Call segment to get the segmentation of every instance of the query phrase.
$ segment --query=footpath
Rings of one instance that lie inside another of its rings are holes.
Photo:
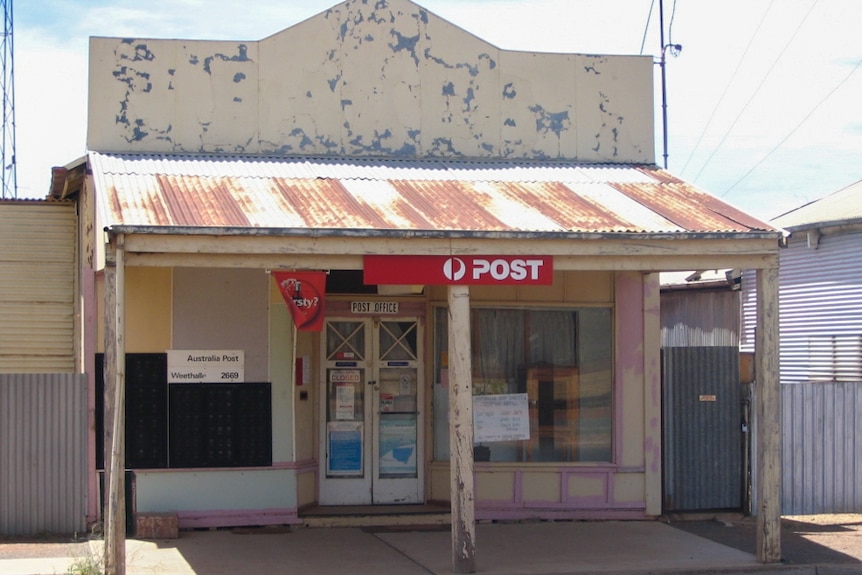
[[[862,514],[785,517],[782,521],[782,563],[760,564],[755,558],[756,522],[750,518],[713,518],[678,520],[672,517],[662,521],[603,521],[479,523],[476,530],[476,573],[500,575],[556,575],[594,573],[612,573],[636,575],[661,574],[791,573],[801,575],[862,575]],[[226,530],[182,531],[178,539],[149,541],[133,539],[127,541],[126,562],[128,575],[334,575],[357,574],[380,575],[443,575],[451,573],[451,538],[447,525],[358,528],[267,527]],[[84,567],[101,556],[101,541],[73,541],[47,538],[40,540],[0,540],[0,575],[91,575]]]

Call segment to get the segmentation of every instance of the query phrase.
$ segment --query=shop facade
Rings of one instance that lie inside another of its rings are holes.
[[[406,0],[375,4],[351,0],[288,30],[256,43],[100,38],[91,40],[88,156],[55,173],[56,196],[78,199],[81,217],[85,357],[92,360],[94,398],[104,379],[106,411],[125,404],[120,426],[105,421],[92,438],[93,496],[102,437],[125,432],[125,467],[135,470],[137,512],[176,512],[181,527],[296,523],[310,506],[452,503],[454,467],[469,459],[477,519],[644,518],[661,514],[661,433],[659,271],[727,268],[774,270],[781,233],[653,166],[652,58],[515,53],[492,47]],[[453,408],[453,395],[468,392],[471,419]],[[472,447],[468,456],[450,443],[465,437],[468,420]],[[453,312],[453,296],[467,302],[466,313]]]
[[[301,510],[314,506],[444,503],[450,498],[448,289],[454,284],[468,288],[470,301],[469,337],[474,405],[476,516],[481,519],[568,518],[645,518],[661,514],[661,444],[659,270],[743,261],[761,265],[770,262],[777,245],[775,234],[740,230],[724,234],[692,232],[670,237],[658,232],[621,238],[535,232],[473,230],[468,233],[407,230],[296,230],[127,224],[95,225],[108,231],[108,263],[123,252],[127,417],[127,446],[127,459],[143,453],[142,463],[127,462],[136,473],[136,505],[139,512],[177,512],[182,527],[301,522]],[[87,160],[97,188],[119,190],[112,182],[135,181],[145,188],[155,166],[162,170],[185,157],[108,155],[92,152]],[[454,190],[460,201],[479,210],[481,196],[467,186]],[[424,186],[447,190],[452,159],[439,180],[426,179]],[[103,309],[94,315],[98,352],[104,340]],[[238,197],[260,182],[233,180]],[[97,302],[106,301],[102,275],[96,274]],[[187,185],[197,187],[210,176],[185,175]],[[366,177],[380,162],[360,161]],[[147,408],[141,394],[156,394],[157,404]],[[198,159],[202,166],[183,169],[210,171],[209,159]],[[616,167],[648,176],[662,171]],[[291,183],[307,195],[310,182]],[[164,428],[153,434],[152,422],[162,420]],[[177,200],[165,190],[164,205]],[[381,180],[381,187],[407,184]],[[310,159],[280,160],[308,165]],[[150,377],[161,377],[153,391]],[[227,402],[228,413],[215,413]]]

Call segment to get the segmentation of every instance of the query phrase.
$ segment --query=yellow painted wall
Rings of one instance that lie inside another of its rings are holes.
[[[429,467],[428,479],[427,484],[426,499],[432,501],[450,501],[450,470],[448,462],[432,462]],[[488,494],[489,499],[492,494],[499,494],[500,490],[495,490]],[[477,476],[477,484],[480,478]],[[505,496],[510,498],[510,495]]]
[[[168,268],[126,267],[125,272],[125,300],[126,304],[125,345],[126,353],[162,353],[171,348],[172,302],[172,271]],[[104,352],[104,276],[100,274],[97,278],[97,346],[99,352]]]
[[[606,500],[608,495],[608,473],[602,472],[589,473],[589,469],[583,472],[569,476],[566,487],[566,493],[569,498],[577,498],[599,500]]]
[[[506,469],[501,469],[491,473],[477,473],[475,477],[475,487],[477,500],[507,500],[511,498],[515,488],[515,474],[514,470]]]
[[[634,505],[642,505],[646,498],[645,486],[646,488],[645,475],[642,473],[620,473],[613,476],[613,482],[614,500],[622,504],[626,503],[630,503]]]
[[[269,305],[269,375],[272,386],[273,419],[272,423],[273,443],[273,463],[295,461],[295,425],[292,415],[294,411],[295,393],[293,360],[293,350],[294,332],[292,320],[284,301],[275,301],[271,294],[275,284],[274,280],[270,285],[268,307]]]
[[[271,281],[269,293],[270,318],[270,357],[271,375],[274,385],[286,396],[284,403],[289,406],[289,415],[274,421],[274,434],[289,434],[290,448],[290,456],[279,460],[286,461],[307,462],[315,458],[317,433],[315,416],[319,391],[317,383],[317,344],[319,338],[315,332],[295,332],[292,319],[286,304],[275,282]],[[297,385],[294,366],[290,363],[294,353],[293,346],[294,334],[296,338],[296,357],[309,361],[311,365],[311,382],[301,385]],[[299,475],[300,487],[303,481],[307,481],[308,477]],[[276,381],[285,383],[276,386]],[[278,441],[287,441],[286,436]]]
[[[555,470],[547,470],[549,471],[536,470],[523,472],[523,483],[522,492],[524,502],[528,504],[540,505],[543,503],[556,503],[561,500],[560,485],[560,474]]]
[[[617,402],[622,402],[622,410],[621,425],[615,425],[615,431],[622,431],[619,465],[632,468],[639,468],[644,466],[644,402],[645,398],[643,373],[644,365],[642,274],[638,272],[622,272],[618,275],[619,299],[616,307],[615,326],[617,344],[615,365],[617,378],[622,381],[622,393],[615,397]]]
[[[297,475],[297,504],[299,509],[317,502],[317,474],[313,472],[302,473]]]

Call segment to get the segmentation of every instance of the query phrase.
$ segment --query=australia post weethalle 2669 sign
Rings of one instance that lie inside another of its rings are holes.
[[[368,285],[416,284],[429,285],[449,285],[462,284],[485,285],[551,285],[553,281],[553,262],[550,256],[459,255],[455,256],[405,256],[365,255],[364,260],[364,283]]]

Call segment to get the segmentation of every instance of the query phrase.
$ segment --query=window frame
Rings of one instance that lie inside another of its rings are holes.
[[[570,426],[579,426],[578,434],[589,433],[589,418],[584,418],[580,407],[587,401],[586,409],[596,405],[603,412],[593,434],[598,434],[602,439],[593,456],[586,455],[590,449],[586,442],[580,443],[568,452],[575,454],[564,458],[541,456],[532,458],[520,455],[508,460],[488,458],[486,446],[474,445],[474,456],[477,461],[505,462],[511,464],[614,464],[616,455],[615,444],[616,403],[615,348],[616,335],[615,310],[613,304],[585,305],[536,304],[532,305],[508,305],[497,303],[471,305],[471,347],[475,345],[475,312],[483,310],[496,310],[515,311],[523,313],[556,311],[575,314],[574,351],[574,365],[547,366],[524,366],[524,380],[528,379],[528,370],[545,367],[542,377],[552,377],[550,387],[537,383],[535,387],[544,388],[544,396],[550,389],[554,408],[550,411],[558,420],[562,412],[565,418],[575,417]],[[434,388],[432,398],[434,405],[434,438],[433,453],[435,461],[448,461],[450,456],[448,442],[448,393],[441,381],[442,365],[448,339],[446,304],[432,305],[432,362],[431,369]],[[591,310],[601,310],[607,314],[606,318],[596,317],[607,330],[606,351],[599,353],[599,360],[603,367],[590,373],[600,373],[601,396],[608,396],[597,404],[595,396],[584,395],[578,381],[585,353],[582,314]],[[530,405],[531,437],[537,430],[538,406]],[[476,363],[473,359],[473,396],[482,395],[482,385],[476,385]],[[561,397],[577,388],[577,398],[560,407]],[[502,442],[521,445],[509,448],[523,454],[523,446],[533,439],[514,442]],[[525,332],[523,339],[525,347],[524,354],[529,359],[530,353]],[[516,378],[519,388],[528,386],[519,374]],[[492,385],[490,393],[500,393],[499,385]],[[502,393],[513,392],[510,382]],[[528,397],[531,403],[538,398]],[[544,409],[544,420],[549,416]],[[471,354],[475,358],[475,347]]]

